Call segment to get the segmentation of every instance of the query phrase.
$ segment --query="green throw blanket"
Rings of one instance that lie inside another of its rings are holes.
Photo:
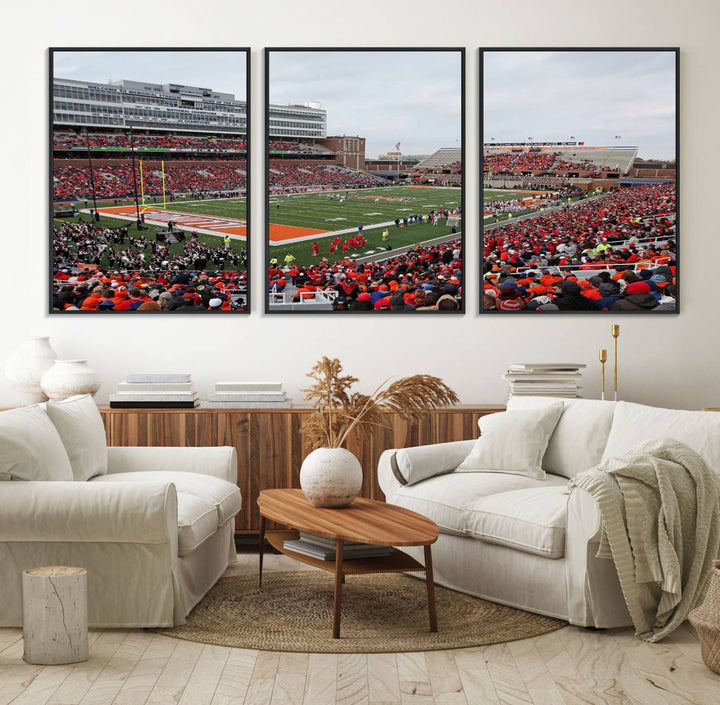
[[[624,597],[638,636],[648,641],[657,641],[672,632],[703,599],[720,546],[720,532],[718,480],[700,455],[684,444],[672,439],[648,441],[623,456],[611,459],[571,480],[570,487],[584,488],[598,503],[602,520],[602,531],[598,557],[614,559]]]

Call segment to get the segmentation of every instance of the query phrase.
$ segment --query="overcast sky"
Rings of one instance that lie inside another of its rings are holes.
[[[54,77],[105,83],[126,79],[135,81],[164,84],[171,83],[207,88],[219,92],[232,93],[238,100],[244,100],[246,93],[246,56],[245,52],[221,51],[82,51],[54,52]]]
[[[321,102],[327,111],[328,135],[357,135],[366,138],[366,153],[369,159],[393,150],[399,141],[402,154],[430,154],[441,147],[461,147],[461,52],[356,51],[270,52],[269,87],[269,101],[274,105],[303,104],[309,101]]]
[[[484,142],[526,141],[531,136],[535,142],[569,140],[571,136],[589,146],[630,145],[639,147],[638,157],[670,159],[675,157],[675,56],[673,52],[577,51],[557,51],[549,52],[519,51],[493,52],[484,52]]]

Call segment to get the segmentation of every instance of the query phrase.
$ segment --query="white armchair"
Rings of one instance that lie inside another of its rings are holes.
[[[41,406],[0,413],[0,472],[11,466],[10,479],[0,482],[0,627],[22,626],[22,570],[45,565],[68,565],[85,567],[88,574],[88,622],[93,627],[132,627],[169,626],[184,622],[186,616],[235,559],[234,518],[241,508],[240,492],[235,484],[237,460],[234,448],[106,448],[107,472],[80,479],[67,478],[67,467],[72,467],[71,476],[92,453],[78,451],[84,443],[98,456],[99,431],[104,433],[98,411],[90,397],[81,397],[52,409],[86,421],[71,440],[67,438],[68,425],[58,427],[62,444],[58,446],[45,410]],[[29,449],[27,463],[18,444],[13,449],[13,462],[3,463],[3,423],[17,431],[19,422],[30,424],[37,445]],[[42,445],[52,447],[53,455],[42,457]],[[38,479],[18,482],[30,473]],[[69,451],[64,458],[59,453],[63,445]],[[36,435],[47,434],[46,443]]]

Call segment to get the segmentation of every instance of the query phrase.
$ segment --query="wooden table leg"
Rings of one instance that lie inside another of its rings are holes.
[[[434,581],[432,562],[431,545],[424,545],[426,580],[430,628],[431,632],[438,632],[437,623],[436,602],[435,598]]]
[[[333,629],[332,638],[339,638],[340,634],[340,623],[341,609],[343,573],[343,549],[344,541],[341,539],[336,539],[336,546],[335,575],[333,610]]]
[[[265,532],[266,520],[265,516],[261,515],[260,521],[259,544],[259,587],[263,586],[262,585],[262,581],[263,559],[264,554]]]

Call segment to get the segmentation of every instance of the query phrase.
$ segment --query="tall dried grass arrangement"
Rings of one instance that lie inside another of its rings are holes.
[[[426,375],[414,375],[393,381],[385,380],[369,395],[352,392],[350,388],[359,380],[355,377],[342,374],[342,365],[339,360],[323,357],[307,375],[315,382],[310,388],[300,390],[305,392],[305,400],[311,401],[315,408],[303,428],[311,448],[324,447],[341,447],[355,427],[367,437],[373,426],[383,426],[382,415],[384,411],[396,412],[405,422],[414,423],[420,419],[424,411],[432,408],[454,404],[459,401],[456,393],[437,377]]]

